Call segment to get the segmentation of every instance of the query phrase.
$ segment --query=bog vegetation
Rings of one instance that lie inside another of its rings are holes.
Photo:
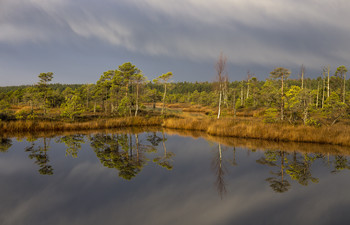
[[[302,65],[298,79],[288,79],[291,73],[288,69],[279,67],[274,69],[266,76],[266,80],[260,81],[252,73],[248,72],[245,80],[237,81],[229,81],[226,69],[226,57],[221,54],[215,66],[216,78],[215,82],[171,82],[173,74],[168,72],[151,81],[136,66],[129,62],[120,65],[117,69],[104,72],[94,84],[53,84],[54,76],[52,72],[38,74],[38,82],[32,85],[24,86],[0,87],[0,133],[9,132],[55,130],[71,130],[108,128],[128,126],[138,126],[161,125],[172,128],[195,130],[201,130],[213,135],[257,138],[288,141],[317,142],[350,145],[349,125],[350,83],[346,78],[347,68],[341,65],[332,72],[330,66],[325,67],[319,77],[313,79],[305,77],[305,69]]]

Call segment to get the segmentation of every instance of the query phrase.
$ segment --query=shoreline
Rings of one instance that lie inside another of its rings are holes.
[[[93,131],[107,129],[129,128],[154,127],[154,126],[172,129],[194,131],[200,131],[212,136],[241,138],[272,141],[285,142],[312,143],[346,146],[350,146],[350,126],[342,125],[315,127],[300,125],[294,126],[286,124],[267,124],[262,122],[252,121],[235,121],[231,119],[198,119],[168,118],[152,117],[148,118],[142,117],[125,117],[121,118],[100,119],[84,122],[70,122],[56,121],[52,122],[46,121],[18,121],[0,122],[0,136],[9,135],[20,136],[25,133],[32,134],[47,132],[49,133],[62,132],[66,132]]]

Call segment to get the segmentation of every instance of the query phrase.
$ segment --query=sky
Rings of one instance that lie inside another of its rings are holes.
[[[321,75],[323,66],[330,65],[333,73],[339,65],[349,66],[350,52],[350,13],[350,1],[346,0],[214,0],[46,0],[0,0],[0,86],[38,83],[38,74],[42,72],[54,72],[53,83],[95,83],[104,71],[115,69],[125,62],[130,62],[137,66],[151,80],[169,71],[174,72],[173,81],[215,81],[215,64],[221,52],[227,56],[227,70],[230,81],[245,79],[248,71],[264,81],[275,67],[286,67],[292,71],[292,78],[297,79],[302,63],[306,68],[306,76],[314,78]]]

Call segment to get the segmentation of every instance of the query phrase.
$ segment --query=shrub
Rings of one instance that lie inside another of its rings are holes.
[[[268,108],[267,110],[266,108],[264,115],[264,120],[262,120],[266,123],[274,123],[278,121],[279,117],[279,113],[277,109],[273,108]]]

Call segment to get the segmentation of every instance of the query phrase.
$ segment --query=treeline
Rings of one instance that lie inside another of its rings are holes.
[[[50,84],[54,77],[52,72],[38,74],[39,81],[35,84],[24,86],[0,87],[0,120],[24,120],[40,118],[68,118],[72,120],[88,115],[121,117],[128,116],[137,116],[140,112],[156,110],[154,105],[158,102],[163,102],[160,114],[165,114],[165,104],[184,103],[188,105],[200,105],[211,109],[213,118],[218,111],[218,119],[220,115],[236,117],[238,110],[256,112],[266,123],[282,121],[287,121],[292,124],[302,123],[308,125],[320,126],[325,123],[331,125],[348,116],[350,100],[350,81],[346,79],[347,68],[343,66],[338,67],[336,71],[332,72],[329,67],[325,67],[322,74],[315,79],[305,78],[303,66],[299,79],[289,79],[290,71],[284,68],[275,68],[270,74],[265,81],[260,81],[252,74],[248,72],[245,80],[229,82],[224,70],[225,65],[223,60],[221,70],[217,70],[217,80],[213,82],[170,82],[173,75],[171,72],[163,74],[156,79],[149,81],[142,71],[130,62],[120,65],[117,69],[104,72],[94,84]]]

